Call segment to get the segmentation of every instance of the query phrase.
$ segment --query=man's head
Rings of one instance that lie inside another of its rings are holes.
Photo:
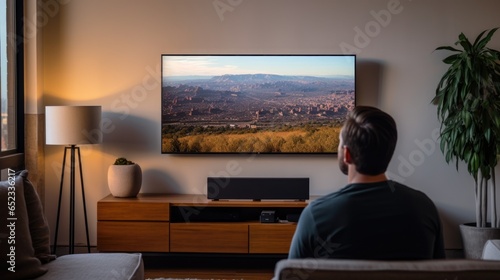
[[[348,165],[343,161],[345,153],[349,153],[349,163],[355,166],[357,172],[366,175],[378,175],[385,172],[394,152],[397,140],[397,130],[395,121],[391,116],[377,108],[366,106],[356,106],[348,115],[340,134],[340,140],[338,152],[340,170],[347,175]]]

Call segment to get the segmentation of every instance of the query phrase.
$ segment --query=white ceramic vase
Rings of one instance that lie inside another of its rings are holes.
[[[111,193],[114,197],[135,197],[139,192],[141,188],[142,182],[142,171],[139,165],[135,164],[128,165],[113,165],[109,166],[108,173],[108,186]]]

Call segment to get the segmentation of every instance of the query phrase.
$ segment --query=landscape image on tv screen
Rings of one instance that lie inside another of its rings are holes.
[[[161,150],[164,154],[229,153],[290,154],[328,154],[337,152],[338,134],[347,113],[355,107],[355,71],[356,59],[355,55],[161,55],[162,73],[161,106],[162,117]]]

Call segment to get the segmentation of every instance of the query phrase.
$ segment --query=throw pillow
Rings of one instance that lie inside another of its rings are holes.
[[[0,279],[28,279],[37,277],[45,273],[46,269],[42,267],[40,260],[35,257],[32,241],[30,233],[28,215],[24,195],[23,179],[10,173],[9,169],[8,180],[0,182],[0,253],[1,251],[0,260],[1,264]]]
[[[44,214],[40,199],[34,187],[28,178],[28,171],[23,169],[19,174],[23,181],[24,193],[28,216],[30,233],[35,256],[44,264],[55,259],[55,256],[50,254],[50,235],[49,226]]]

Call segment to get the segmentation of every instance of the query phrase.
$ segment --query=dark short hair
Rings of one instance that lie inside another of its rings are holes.
[[[354,165],[359,173],[369,175],[377,175],[385,172],[393,155],[397,140],[397,128],[394,119],[387,113],[377,108],[368,106],[356,106],[348,115],[342,130],[342,137],[344,145],[349,148]]]

